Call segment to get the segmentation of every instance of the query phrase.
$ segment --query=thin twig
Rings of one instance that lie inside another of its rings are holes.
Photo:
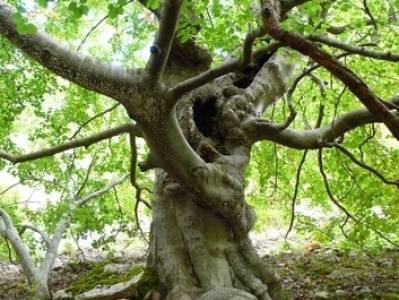
[[[356,217],[349,212],[333,195],[329,185],[327,176],[324,170],[323,165],[322,152],[323,148],[318,149],[318,159],[319,169],[322,176],[326,191],[328,195],[330,200],[341,210],[345,213],[347,217],[353,220],[357,223],[362,225],[370,229],[375,232],[378,236],[397,248],[399,248],[399,244],[396,243],[391,240],[385,236],[379,231],[375,229],[371,226],[368,224],[361,221]]]
[[[86,41],[89,36],[94,30],[98,28],[98,26],[102,24],[109,16],[109,14],[107,14],[96,23],[86,34],[82,40],[77,48],[77,52],[78,52]],[[124,3],[119,6],[122,7],[134,1],[135,0],[131,0]]]
[[[95,115],[87,120],[79,126],[79,127],[69,139],[71,140],[75,138],[85,126],[86,126],[91,122],[96,119],[103,116],[108,113],[114,110],[119,106],[120,106],[120,103],[116,103],[111,107]]]
[[[289,234],[292,230],[294,224],[295,216],[295,208],[300,182],[300,177],[302,169],[303,166],[307,156],[308,150],[305,150],[300,161],[296,174],[296,179],[294,193],[291,202],[291,217],[289,226],[285,236],[285,239],[287,239]]]
[[[349,159],[360,167],[372,173],[376,176],[382,181],[386,184],[390,185],[394,185],[399,188],[399,179],[397,180],[392,180],[386,179],[384,175],[383,175],[378,171],[372,167],[358,160],[351,152],[341,145],[337,143],[334,143],[333,146],[346,155]]]
[[[375,19],[374,18],[368,6],[367,1],[368,0],[363,0],[363,3],[364,9],[366,13],[370,19],[376,32],[378,32],[378,26]]]

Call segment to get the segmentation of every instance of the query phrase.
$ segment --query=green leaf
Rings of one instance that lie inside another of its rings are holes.
[[[37,33],[37,28],[36,26],[32,24],[27,22],[23,16],[19,13],[14,13],[12,16],[12,18],[16,26],[18,33],[23,34],[28,34],[33,35]]]

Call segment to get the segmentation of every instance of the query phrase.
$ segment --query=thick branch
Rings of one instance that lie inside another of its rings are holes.
[[[322,147],[331,146],[334,141],[339,137],[344,135],[345,133],[362,125],[371,123],[380,122],[377,118],[370,113],[367,109],[359,109],[345,114],[328,125],[317,129],[305,130],[286,129],[281,131],[275,130],[273,124],[264,120],[250,120],[243,125],[244,130],[253,141],[263,140],[269,140],[292,148],[301,149],[314,149]],[[394,96],[388,104],[399,105],[399,96]],[[399,116],[399,112],[395,112],[396,116]]]
[[[11,244],[20,260],[25,274],[27,278],[30,283],[34,283],[39,279],[39,275],[31,257],[29,251],[23,242],[10,217],[6,211],[0,208],[0,234],[2,234]],[[1,224],[1,221],[3,221],[3,224]]]
[[[332,47],[337,48],[351,53],[360,54],[358,55],[374,58],[376,59],[397,62],[399,61],[399,54],[388,52],[382,52],[370,50],[363,47],[358,47],[360,46],[346,44],[340,41],[324,35],[311,35],[307,38],[312,41],[322,43]]]
[[[30,161],[45,157],[52,156],[59,153],[66,151],[70,149],[81,147],[88,147],[91,145],[103,140],[112,138],[113,137],[125,133],[131,133],[138,136],[141,136],[141,132],[138,127],[130,123],[128,123],[114,128],[112,128],[104,131],[84,138],[79,139],[69,142],[50,148],[33,152],[28,154],[18,155],[14,155],[1,151],[0,152],[0,157],[13,163],[14,164]]]
[[[124,102],[128,100],[123,97],[117,97],[128,90],[129,87],[134,83],[133,78],[133,73],[128,73],[128,71],[121,68],[96,61],[86,56],[76,55],[45,34],[41,33],[32,35],[25,35],[17,32],[15,24],[12,19],[12,10],[4,1],[0,0],[0,34],[6,38],[26,54],[36,61],[56,74],[70,81],[87,89],[92,90]]]
[[[164,4],[160,23],[158,32],[153,45],[152,45],[150,50],[151,54],[146,68],[148,72],[150,79],[155,80],[160,80],[164,72],[167,60],[169,56],[170,51],[175,33],[177,24],[179,18],[182,0],[167,0]]]
[[[256,57],[274,51],[280,47],[282,43],[273,43],[267,46],[256,51],[252,55],[252,47],[254,42],[256,38],[261,36],[264,34],[263,30],[258,29],[248,33],[245,39],[243,46],[243,53],[242,57],[229,61],[222,65],[213,69],[211,69],[194,77],[188,79],[178,84],[171,89],[170,93],[173,99],[176,99],[182,95],[211,81],[222,76],[232,72],[238,71],[245,67],[251,62],[252,56]]]
[[[279,20],[279,12],[273,0],[264,0],[262,7],[262,15],[265,29],[273,38],[310,57],[318,63],[323,66],[344,83],[351,91],[368,109],[368,110],[387,126],[395,137],[399,140],[399,118],[390,112],[388,108],[384,104],[369,88],[360,78],[349,69],[339,63],[328,53],[320,49],[314,44],[305,38],[296,34],[286,31],[280,27]]]

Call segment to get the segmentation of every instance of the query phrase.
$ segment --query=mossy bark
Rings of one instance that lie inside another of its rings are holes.
[[[282,299],[282,288],[277,275],[260,258],[252,246],[248,236],[237,238],[234,232],[234,228],[222,217],[213,213],[211,209],[198,206],[194,195],[170,179],[162,172],[159,176],[153,202],[153,220],[151,228],[150,249],[148,260],[148,266],[156,271],[169,300],[185,299],[207,299],[212,300],[233,299]]]

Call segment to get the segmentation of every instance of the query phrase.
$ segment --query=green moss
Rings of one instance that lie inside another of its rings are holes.
[[[104,269],[108,263],[101,263],[91,267],[89,271],[83,274],[76,280],[72,284],[72,285],[66,290],[74,295],[80,294],[86,291],[93,289],[98,285],[103,286],[108,286],[122,282],[126,282],[143,271],[144,268],[140,266],[135,266],[129,269],[125,272],[121,274],[118,274],[107,272]]]
[[[157,275],[154,271],[146,268],[141,278],[137,284],[138,297],[133,300],[140,300],[144,298],[149,291],[155,290],[158,288],[159,284],[159,279]]]
[[[72,284],[66,291],[69,292],[74,296],[85,292],[95,288],[97,286],[108,286],[122,282],[128,281],[138,274],[143,273],[140,279],[136,285],[137,294],[137,298],[131,298],[135,300],[143,299],[148,292],[158,288],[159,282],[157,275],[152,271],[140,266],[134,266],[122,274],[116,274],[104,271],[104,269],[107,263],[102,263],[91,267],[89,271],[83,274],[76,280]]]

